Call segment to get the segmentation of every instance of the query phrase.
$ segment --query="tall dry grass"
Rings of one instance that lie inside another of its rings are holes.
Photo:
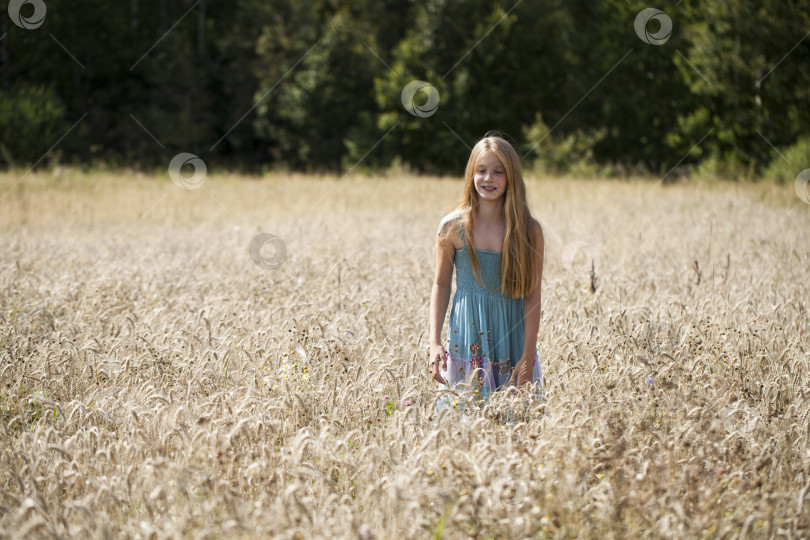
[[[545,225],[547,249],[539,348],[546,388],[546,404],[510,421],[502,412],[527,406],[520,396],[504,396],[485,409],[432,415],[435,391],[427,376],[427,329],[435,228],[461,192],[458,180],[397,177],[336,179],[295,176],[258,179],[211,175],[198,191],[182,191],[165,178],[61,170],[28,176],[1,200],[0,333],[0,484],[0,537],[340,537],[344,538],[503,537],[805,537],[810,535],[810,498],[808,277],[810,209],[786,187],[719,185],[657,186],[648,182],[533,180],[529,186],[532,208]],[[288,259],[277,271],[262,270],[247,256],[250,239],[261,230],[286,240]],[[0,192],[5,193],[20,176],[0,175]],[[567,251],[573,241],[591,245]]]

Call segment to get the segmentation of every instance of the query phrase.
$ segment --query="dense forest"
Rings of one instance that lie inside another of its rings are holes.
[[[679,175],[697,169],[732,178],[768,177],[789,181],[810,164],[810,0],[680,0],[652,6],[630,0],[231,0],[8,0],[0,24],[0,165],[10,167],[64,163],[141,168],[164,167],[177,152],[196,153],[212,168],[260,171],[270,168],[340,172],[357,166],[374,169],[400,166],[427,173],[459,173],[475,140],[494,128],[513,140],[529,166],[553,172],[593,171],[607,174]]]

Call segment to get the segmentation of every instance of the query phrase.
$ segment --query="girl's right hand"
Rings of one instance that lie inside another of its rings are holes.
[[[435,344],[430,346],[430,353],[429,368],[433,379],[443,384],[447,384],[443,377],[441,375],[441,371],[446,371],[447,367],[447,353],[444,347],[440,344]]]

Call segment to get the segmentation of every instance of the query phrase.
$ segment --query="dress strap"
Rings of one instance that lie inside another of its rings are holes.
[[[463,228],[463,220],[461,215],[458,216],[459,228],[459,234],[463,244],[465,248],[466,246],[466,241],[464,237]]]

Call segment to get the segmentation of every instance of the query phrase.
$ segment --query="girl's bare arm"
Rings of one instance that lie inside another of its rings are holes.
[[[532,226],[535,227],[536,242],[535,247],[536,254],[535,254],[539,277],[538,284],[532,292],[524,297],[524,350],[522,355],[522,359],[526,359],[532,366],[534,361],[541,313],[541,290],[544,259],[544,239],[542,233],[542,229],[538,222],[533,220]]]
[[[430,310],[430,345],[441,344],[442,327],[449,302],[451,291],[451,285],[456,247],[452,244],[452,233],[445,236],[438,236],[436,246],[436,261],[435,274],[431,297]]]
[[[446,369],[446,352],[441,343],[442,329],[451,293],[451,285],[455,253],[455,247],[452,241],[453,232],[445,236],[438,236],[436,247],[436,268],[430,303],[430,350],[431,372],[434,379],[440,382],[445,383],[439,373],[440,369]]]

